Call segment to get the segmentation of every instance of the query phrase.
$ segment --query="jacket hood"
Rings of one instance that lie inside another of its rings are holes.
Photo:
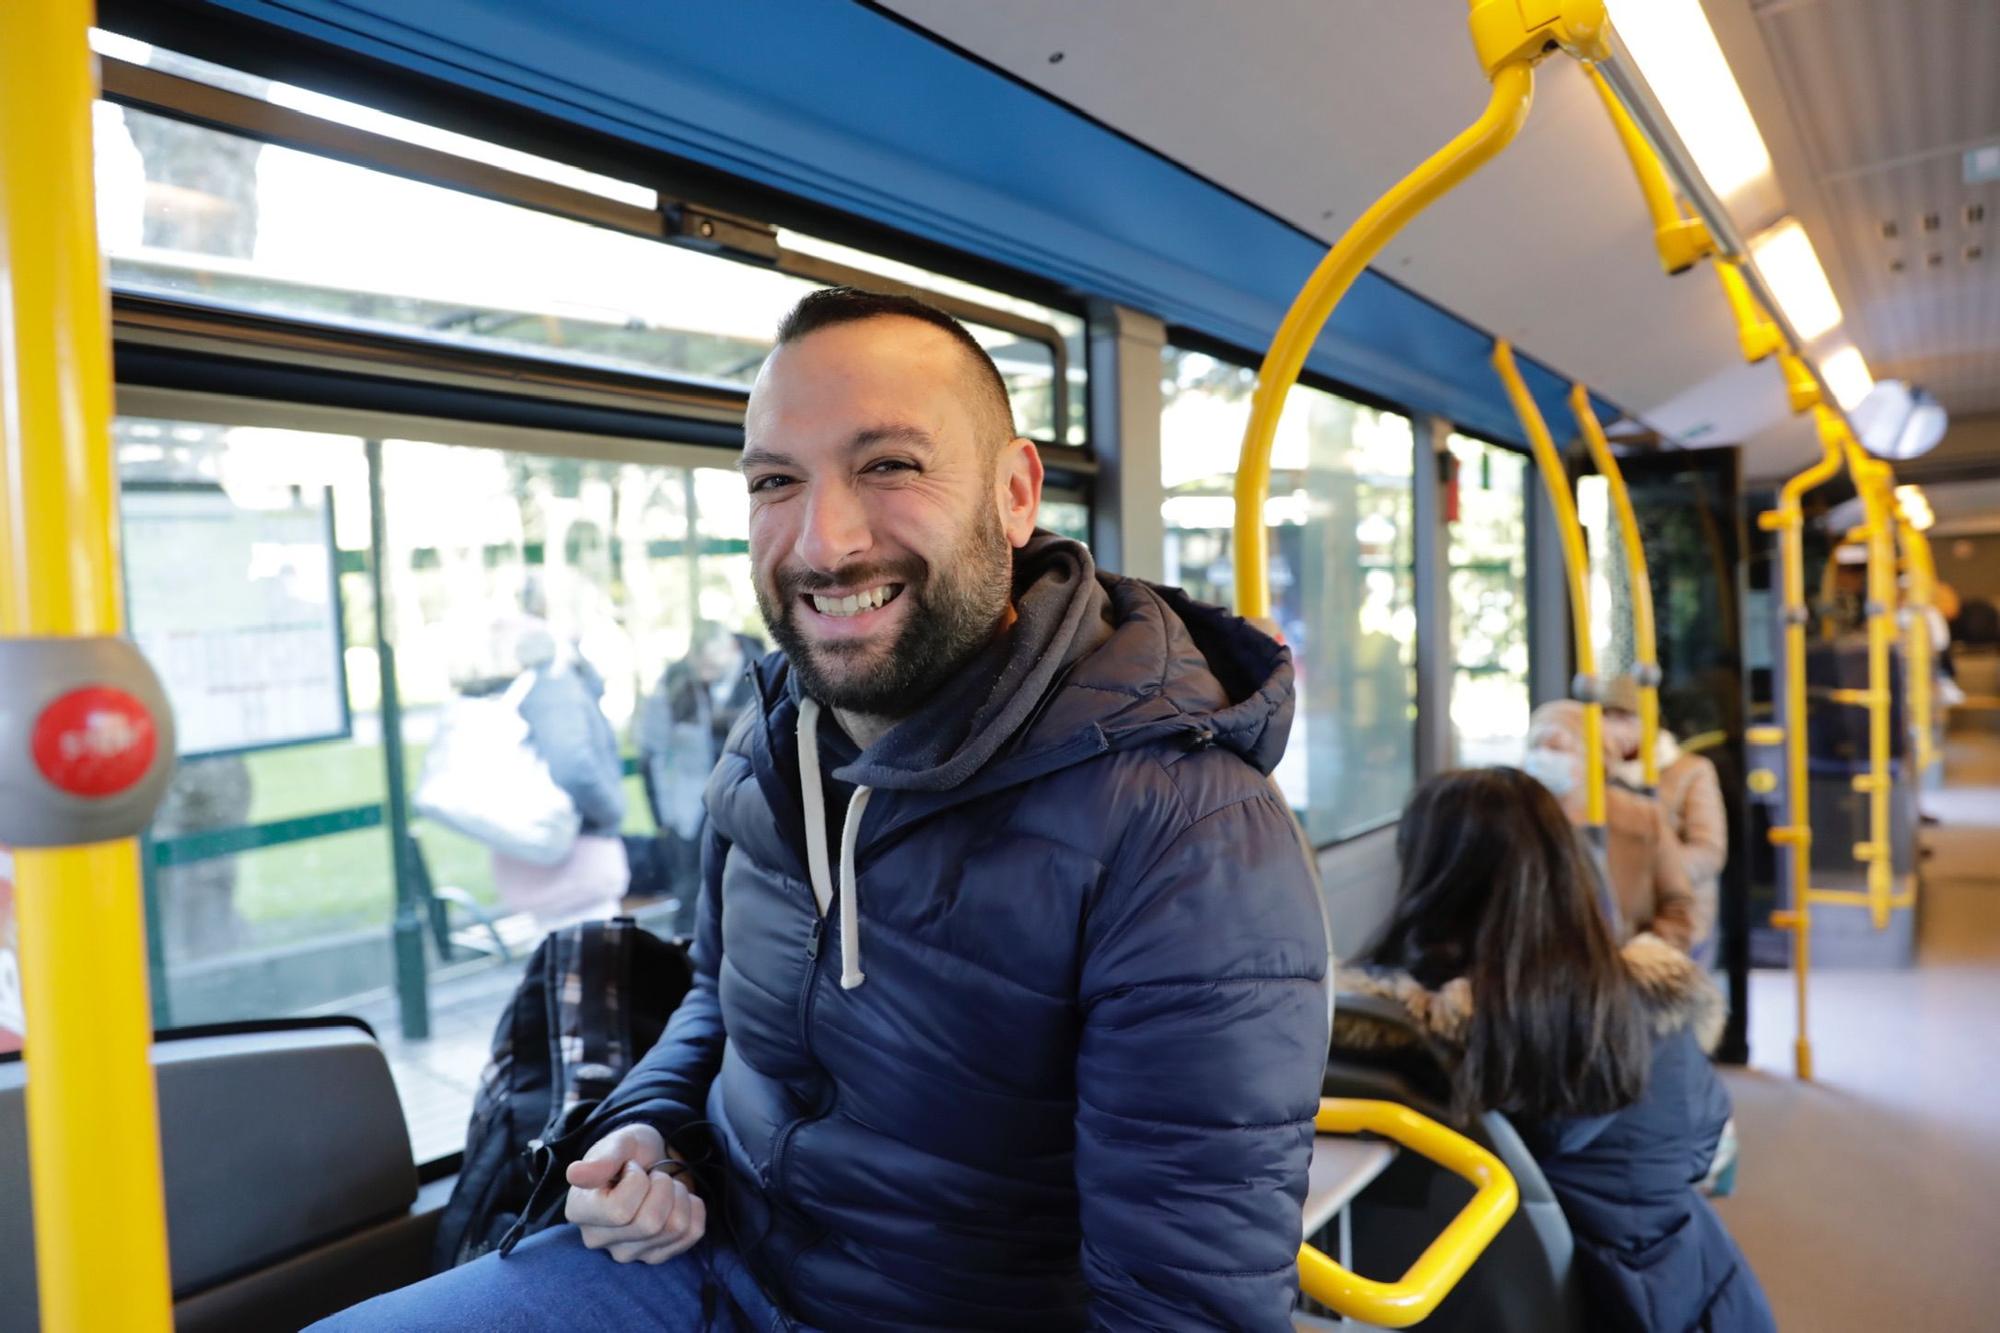
[[[1703,1051],[1712,1051],[1719,1040],[1726,1016],[1726,1001],[1701,966],[1656,935],[1644,931],[1625,944],[1620,955],[1648,1011],[1656,1038],[1691,1029]],[[1427,988],[1401,969],[1350,966],[1339,969],[1336,988],[1339,994],[1357,994],[1390,1001],[1407,1013],[1420,1033],[1449,1049],[1463,1046],[1473,1013],[1473,997],[1466,977],[1453,978],[1438,989]],[[1380,1049],[1410,1044],[1408,1036],[1360,1015],[1346,1013],[1336,1006],[1334,1045],[1352,1049]]]

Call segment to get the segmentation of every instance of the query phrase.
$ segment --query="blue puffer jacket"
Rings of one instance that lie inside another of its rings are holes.
[[[1539,1121],[1510,1117],[1561,1205],[1576,1240],[1576,1259],[1592,1333],[1768,1333],[1776,1326],[1757,1278],[1715,1213],[1694,1186],[1707,1175],[1732,1106],[1704,1051],[1718,1038],[1724,1017],[1724,1000],[1700,966],[1655,935],[1642,932],[1621,951],[1652,1018],[1654,1037],[1647,1088],[1638,1102],[1608,1115]],[[1447,1053],[1459,1047],[1471,1015],[1471,994],[1463,978],[1431,991],[1403,972],[1374,968],[1343,968],[1339,975],[1340,990],[1395,999]],[[1364,1020],[1338,1018],[1333,1044],[1349,1055],[1385,1054],[1383,1032]],[[1413,1074],[1436,1074],[1427,1058]]]
[[[1033,700],[1031,714],[982,765],[944,790],[858,789],[859,818],[808,819],[801,798],[799,702],[781,655],[757,666],[762,709],[740,719],[710,787],[694,988],[657,1045],[574,1141],[579,1148],[621,1122],[651,1122],[680,1147],[692,1122],[710,1121],[725,1156],[709,1228],[736,1241],[768,1292],[794,1316],[827,1329],[1288,1329],[1311,1135],[1327,1032],[1325,919],[1293,818],[1266,777],[1281,754],[1294,706],[1288,652],[1243,622],[1167,589],[1095,574],[1079,554],[1096,624],[1085,650]],[[814,903],[844,851],[854,863],[824,919]],[[888,738],[833,775],[881,771]],[[807,828],[828,829],[827,860],[814,872]],[[809,736],[836,749],[841,738],[829,717]]]

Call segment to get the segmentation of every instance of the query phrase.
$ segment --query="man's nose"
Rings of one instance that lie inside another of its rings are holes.
[[[797,544],[797,555],[808,567],[822,571],[832,571],[867,553],[872,547],[872,537],[865,505],[851,487],[834,484],[813,486],[808,497],[806,517]]]

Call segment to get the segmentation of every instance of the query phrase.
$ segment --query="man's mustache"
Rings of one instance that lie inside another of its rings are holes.
[[[917,586],[923,579],[922,566],[873,565],[852,567],[827,574],[809,570],[781,570],[774,576],[778,589],[788,601],[799,596],[842,588],[868,587],[884,583],[901,583],[908,588]]]

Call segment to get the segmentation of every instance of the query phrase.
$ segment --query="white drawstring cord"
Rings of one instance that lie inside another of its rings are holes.
[[[842,966],[841,985],[843,989],[851,990],[861,985],[864,979],[860,963],[858,900],[855,854],[861,820],[872,794],[872,789],[866,786],[858,786],[847,810],[842,834],[839,883],[841,918],[840,925]]]
[[[834,885],[828,852],[824,789],[819,759],[818,726],[821,705],[808,696],[800,701],[798,731],[801,794],[806,825],[808,870],[819,915],[824,920],[834,902]],[[868,786],[858,786],[844,817],[839,862],[840,939],[842,960],[841,988],[853,990],[866,980],[860,966],[858,887],[854,856],[861,822],[873,790]]]

